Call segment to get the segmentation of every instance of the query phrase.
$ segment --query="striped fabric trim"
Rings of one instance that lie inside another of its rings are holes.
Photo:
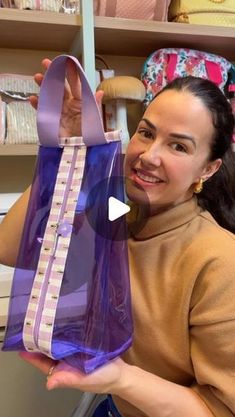
[[[64,147],[58,173],[50,212],[41,249],[38,265],[25,318],[23,332],[23,340],[26,350],[31,351],[40,351],[51,357],[51,343],[53,327],[61,284],[68,250],[70,242],[75,211],[82,181],[85,162],[86,150],[85,144],[78,149],[78,147]],[[71,186],[67,181],[71,175]],[[58,255],[59,263],[54,261]],[[61,228],[65,229],[61,235]]]
[[[82,136],[74,137],[76,136],[73,137],[65,137],[59,138],[59,144],[61,147],[66,146],[74,146],[85,145],[84,141]],[[105,138],[107,143],[109,143],[115,141],[122,141],[123,134],[122,130],[115,130],[113,131],[105,132]]]
[[[81,187],[85,163],[86,147],[84,146],[77,152],[75,164],[72,176],[71,187],[69,191],[64,210],[63,220],[60,220],[60,227],[57,228],[57,242],[54,255],[45,299],[43,312],[41,318],[38,336],[38,346],[41,351],[52,357],[51,349],[54,324],[59,296],[69,247],[72,234],[72,230],[77,202]]]
[[[63,151],[58,172],[49,216],[43,240],[36,272],[25,317],[23,329],[23,342],[26,350],[31,351],[39,351],[44,353],[48,356],[53,357],[52,352],[52,338],[57,306],[71,237],[75,211],[83,177],[86,154],[86,147],[82,137],[68,137],[59,139],[59,145],[63,147]],[[107,143],[121,140],[122,131],[113,131],[105,133]]]

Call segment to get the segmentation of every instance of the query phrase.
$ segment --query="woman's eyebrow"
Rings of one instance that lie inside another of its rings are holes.
[[[140,121],[140,122],[143,121],[152,129],[156,131],[157,129],[155,125],[151,123],[148,119],[144,118],[143,117]]]
[[[170,133],[170,135],[169,136],[176,139],[183,139],[190,140],[193,144],[196,149],[196,142],[193,136],[183,133]],[[142,118],[140,121],[140,122],[143,121],[150,127],[148,128],[154,129],[152,130],[157,131],[157,127],[151,122],[146,118]]]
[[[190,140],[193,144],[196,149],[196,142],[193,136],[183,133],[170,133],[169,136],[176,139],[183,139]]]

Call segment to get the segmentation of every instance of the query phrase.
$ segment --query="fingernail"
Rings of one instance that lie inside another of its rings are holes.
[[[46,386],[48,387],[47,388],[49,391],[54,389],[58,387],[58,383],[56,382],[52,382]]]

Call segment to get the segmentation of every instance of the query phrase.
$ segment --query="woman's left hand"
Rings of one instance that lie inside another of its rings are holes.
[[[117,393],[123,382],[123,375],[125,368],[129,366],[119,358],[116,359],[99,368],[90,374],[84,374],[77,369],[63,362],[54,361],[50,358],[38,353],[19,352],[20,357],[36,367],[46,375],[47,375],[47,389],[51,390],[55,388],[74,388],[83,391],[98,393]],[[50,376],[48,375],[50,370],[52,370]]]
[[[82,134],[81,127],[81,115],[82,111],[81,104],[81,99],[82,95],[80,79],[77,69],[73,61],[69,60],[66,65],[66,76],[64,94],[62,110],[61,114],[59,136],[64,137],[78,136]],[[102,99],[103,95],[103,91],[99,91],[95,93],[96,102],[99,108],[101,107]],[[44,76],[42,73],[36,73],[34,76],[35,81],[40,87],[42,83]],[[36,109],[38,105],[38,97],[34,95],[30,97],[31,105]],[[43,66],[46,71],[50,67],[51,63],[49,59],[45,58],[42,62]]]

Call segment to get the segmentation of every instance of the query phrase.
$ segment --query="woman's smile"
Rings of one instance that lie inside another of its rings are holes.
[[[146,171],[139,169],[132,169],[132,172],[131,179],[135,182],[141,185],[143,188],[147,186],[147,187],[152,186],[159,186],[159,185],[164,183],[164,181],[160,178],[156,176],[154,176],[150,173]]]

